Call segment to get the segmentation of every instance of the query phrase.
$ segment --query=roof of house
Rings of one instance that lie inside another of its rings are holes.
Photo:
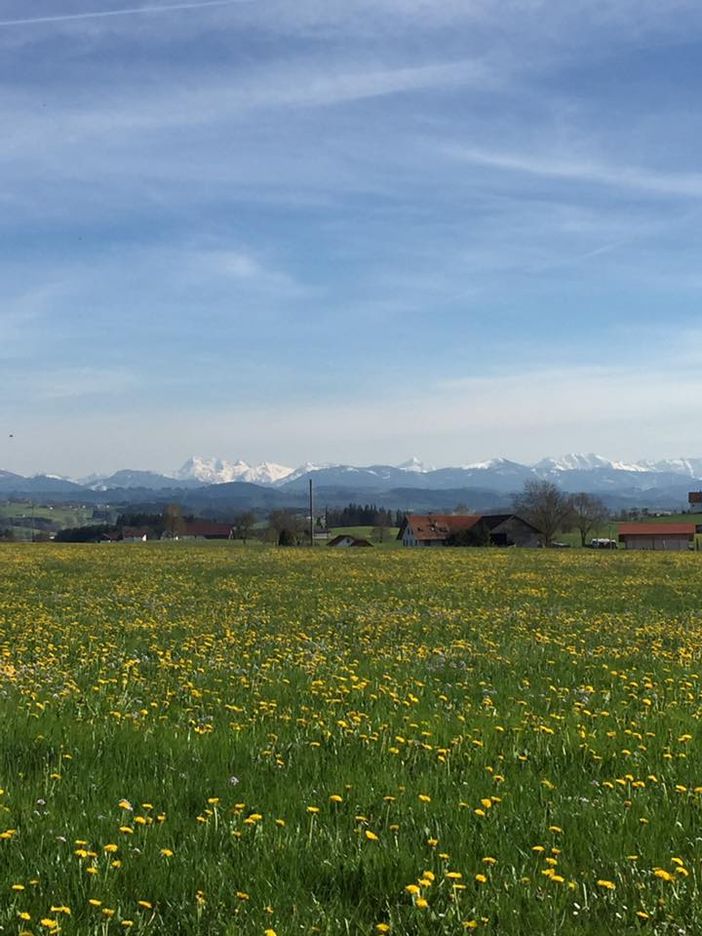
[[[220,523],[209,521],[196,520],[185,522],[181,531],[180,535],[205,537],[210,536],[217,536],[228,537],[232,531],[232,524],[228,523]]]
[[[686,535],[693,536],[696,532],[696,525],[693,523],[621,523],[618,528],[619,536],[624,535],[629,536],[634,535],[657,536],[679,536]]]
[[[149,527],[134,527],[124,526],[121,531],[123,539],[132,538],[142,538],[149,535],[151,531]]]
[[[531,524],[514,514],[452,515],[430,514],[432,515],[410,515],[406,516],[406,522],[411,528],[416,538],[423,541],[436,540],[444,540],[453,533],[471,529],[481,522],[490,530],[502,523],[515,518],[538,533],[539,531]],[[404,522],[397,538],[401,538],[405,528]]]
[[[540,535],[541,531],[531,523],[518,515],[511,513],[506,514],[489,514],[483,515],[479,518],[491,530],[503,523],[512,520],[516,520],[523,525],[528,527],[536,533]]]
[[[367,547],[372,545],[367,539],[359,538],[353,536],[349,534],[340,534],[331,539],[326,546],[333,547],[337,546],[345,540],[350,540],[349,547]]]
[[[430,515],[408,515],[406,521],[418,540],[442,540],[452,533],[470,529],[482,519],[480,515],[443,515],[434,514]]]

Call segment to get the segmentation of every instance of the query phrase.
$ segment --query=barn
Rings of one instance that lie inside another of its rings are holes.
[[[642,550],[671,551],[684,551],[695,548],[695,536],[702,528],[694,523],[621,523],[618,529],[619,542],[627,549]]]

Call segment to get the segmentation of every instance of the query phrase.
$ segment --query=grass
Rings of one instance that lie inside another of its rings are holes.
[[[498,934],[694,934],[702,931],[702,753],[699,749],[702,669],[702,579],[697,555],[497,550],[244,550],[225,544],[68,545],[0,545],[0,924],[7,933],[312,934],[451,934],[473,931]]]
[[[0,530],[11,529],[17,539],[32,540],[32,526],[18,525],[16,521],[46,520],[51,522],[52,528],[56,529],[83,525],[93,522],[102,522],[91,520],[93,509],[79,506],[51,505],[36,504],[29,501],[6,501],[0,503]],[[41,524],[34,526],[35,531],[41,531]]]

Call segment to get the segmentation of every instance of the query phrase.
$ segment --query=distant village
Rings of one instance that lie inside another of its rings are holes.
[[[514,511],[497,513],[472,513],[461,507],[450,513],[393,512],[374,505],[350,504],[341,509],[319,511],[274,510],[264,516],[245,510],[229,520],[205,518],[184,514],[178,504],[171,504],[156,513],[126,511],[117,515],[96,509],[74,524],[58,519],[59,507],[31,505],[32,517],[14,511],[13,524],[5,526],[0,512],[0,541],[30,540],[35,541],[114,543],[236,541],[285,547],[320,546],[333,549],[490,547],[499,548],[563,548],[618,549],[678,552],[699,549],[702,542],[702,491],[689,492],[687,514],[643,514],[612,517],[598,498],[586,494],[566,495],[547,482],[530,482],[522,494],[514,497]]]

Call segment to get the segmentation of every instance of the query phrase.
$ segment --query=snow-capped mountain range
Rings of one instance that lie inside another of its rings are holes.
[[[311,476],[326,477],[332,475],[350,480],[359,475],[364,475],[384,481],[390,480],[400,475],[423,476],[428,480],[437,480],[458,474],[469,475],[474,478],[529,476],[557,481],[562,480],[571,473],[598,473],[610,476],[614,473],[654,475],[658,474],[675,475],[696,480],[702,480],[702,458],[674,458],[657,461],[640,461],[634,462],[612,461],[599,455],[574,453],[556,458],[545,458],[532,464],[523,464],[504,458],[493,458],[487,461],[470,463],[453,468],[437,468],[414,457],[398,465],[373,465],[366,467],[330,463],[320,464],[309,462],[296,468],[291,468],[271,462],[263,462],[259,465],[251,465],[244,461],[229,462],[214,458],[191,457],[172,477],[182,481],[198,481],[205,484],[220,484],[232,481],[242,481],[280,487]]]
[[[702,489],[702,458],[680,458],[632,461],[611,460],[598,455],[574,453],[524,464],[503,457],[451,467],[436,468],[414,457],[397,465],[362,465],[306,463],[295,468],[272,462],[252,464],[242,460],[229,461],[218,458],[194,456],[169,475],[146,470],[123,469],[110,475],[94,475],[75,480],[47,474],[28,478],[0,469],[0,496],[25,495],[104,502],[103,492],[116,492],[108,499],[135,502],[176,498],[184,502],[204,501],[220,503],[231,498],[271,504],[304,502],[309,478],[326,504],[347,503],[352,500],[404,506],[452,506],[460,502],[504,507],[527,480],[540,479],[555,481],[564,491],[597,493],[611,503],[679,507],[687,502],[687,491]]]

